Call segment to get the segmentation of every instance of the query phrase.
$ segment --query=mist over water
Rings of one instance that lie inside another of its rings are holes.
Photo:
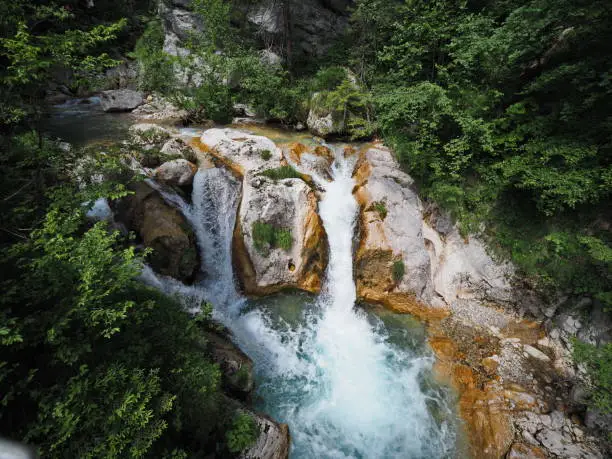
[[[293,443],[291,458],[434,458],[453,457],[456,427],[452,410],[447,407],[445,391],[432,383],[430,375],[433,359],[424,347],[412,347],[392,342],[383,321],[355,306],[356,290],[353,278],[352,245],[358,206],[352,194],[354,159],[338,156],[332,167],[332,182],[318,178],[317,182],[325,191],[319,210],[328,237],[330,258],[322,293],[313,301],[301,300],[301,308],[274,313],[268,308],[255,305],[245,306],[246,302],[236,291],[231,262],[231,241],[241,187],[230,174],[220,169],[198,172],[194,181],[193,204],[186,203],[177,196],[164,193],[164,197],[182,210],[194,227],[203,256],[203,272],[207,275],[196,286],[188,287],[179,282],[160,278],[147,268],[143,274],[149,282],[170,293],[179,293],[195,309],[203,299],[215,304],[214,317],[232,330],[236,343],[255,361],[258,407],[278,421],[289,423]]]

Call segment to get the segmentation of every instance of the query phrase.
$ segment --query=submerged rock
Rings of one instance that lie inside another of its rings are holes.
[[[111,90],[105,91],[100,94],[101,100],[101,107],[106,112],[120,112],[133,110],[144,102],[143,96],[140,92],[128,89],[118,89],[116,90]]]
[[[180,212],[166,203],[158,192],[150,187],[145,183],[141,182],[132,186],[133,194],[126,197],[116,204],[116,214],[117,220],[125,224],[128,229],[137,233],[145,246],[154,250],[149,259],[149,263],[156,272],[187,282],[192,280],[199,267],[198,255],[195,237],[187,221]]]

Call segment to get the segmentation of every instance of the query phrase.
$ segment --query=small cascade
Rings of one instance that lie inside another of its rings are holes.
[[[289,424],[293,442],[291,458],[453,458],[455,435],[452,412],[446,404],[446,394],[428,379],[434,359],[425,351],[416,352],[393,343],[383,323],[355,306],[357,297],[353,275],[352,242],[359,207],[352,193],[355,158],[345,158],[339,151],[331,168],[332,182],[318,177],[317,184],[325,191],[319,210],[328,238],[330,256],[323,290],[312,306],[303,310],[298,324],[274,320],[264,308],[250,307],[236,290],[232,267],[231,246],[241,186],[230,173],[221,168],[198,171],[194,180],[192,205],[179,196],[160,189],[166,201],[179,208],[192,224],[202,253],[202,278],[195,286],[186,286],[175,280],[159,277],[149,269],[144,270],[143,279],[168,293],[181,296],[188,307],[196,309],[203,300],[214,303],[214,317],[231,329],[236,343],[255,363],[259,408],[277,420]]]
[[[232,265],[232,239],[240,197],[241,183],[228,171],[222,168],[198,169],[193,182],[192,203],[188,203],[179,195],[163,187],[148,178],[147,183],[160,192],[165,201],[180,210],[193,227],[202,259],[201,270],[202,276],[192,287],[170,278],[161,278],[148,268],[143,271],[145,281],[171,294],[178,294],[190,309],[197,309],[203,300],[215,304],[215,317],[224,323],[228,322],[229,316],[237,314],[245,299],[237,292]]]

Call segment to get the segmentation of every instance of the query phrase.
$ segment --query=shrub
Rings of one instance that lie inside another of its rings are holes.
[[[277,247],[283,250],[287,251],[291,249],[293,243],[291,230],[286,228],[280,228],[268,223],[259,220],[253,223],[252,230],[252,234],[256,250],[261,253],[266,253],[268,247],[273,248]]]
[[[138,85],[141,90],[150,91],[168,92],[175,86],[174,65],[172,57],[167,54],[163,51],[164,33],[161,25],[157,20],[149,23],[142,37],[137,41],[133,55],[137,60],[140,68]]]
[[[384,201],[376,201],[371,204],[371,206],[366,210],[370,211],[374,211],[377,212],[382,220],[386,219],[387,214],[387,210],[386,205]]]
[[[585,364],[589,375],[594,386],[591,396],[590,404],[605,413],[612,413],[612,343],[599,346],[595,346],[576,340],[573,341],[574,350],[574,357],[577,361]]]
[[[392,270],[392,272],[393,278],[396,283],[400,282],[404,276],[405,272],[405,266],[402,260],[398,260],[393,263]]]
[[[285,165],[287,166],[282,166],[278,168],[269,169],[262,171],[260,175],[270,178],[276,181],[289,178],[302,178],[302,175],[290,165]]]
[[[227,445],[230,452],[236,454],[244,450],[256,442],[259,434],[259,428],[252,416],[246,413],[240,413],[234,420],[231,429],[226,434]]]
[[[271,151],[266,149],[266,150],[261,151],[260,155],[262,159],[266,160],[266,161],[270,159],[272,156],[272,155]]]

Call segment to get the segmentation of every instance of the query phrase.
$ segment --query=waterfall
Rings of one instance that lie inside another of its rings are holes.
[[[194,227],[202,254],[204,278],[191,288],[173,280],[162,279],[147,269],[143,274],[146,280],[167,292],[189,298],[195,308],[204,299],[215,304],[214,317],[231,329],[236,343],[254,360],[261,408],[277,420],[289,424],[293,442],[291,456],[295,458],[451,458],[455,441],[450,411],[440,390],[427,383],[425,375],[429,373],[434,359],[425,352],[417,353],[393,344],[383,324],[356,307],[356,289],[353,277],[352,245],[358,206],[352,193],[354,158],[345,158],[339,151],[331,168],[332,181],[318,180],[325,193],[318,209],[329,240],[329,261],[323,289],[311,308],[304,309],[299,324],[276,323],[263,308],[249,307],[236,291],[231,262],[231,242],[241,186],[225,169],[211,169],[197,172],[193,187],[193,204],[189,204],[176,195],[163,192],[164,198],[182,211]],[[432,406],[441,419],[433,419]]]

